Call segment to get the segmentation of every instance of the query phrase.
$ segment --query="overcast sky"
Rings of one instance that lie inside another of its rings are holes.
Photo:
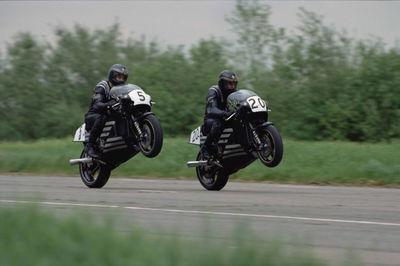
[[[147,1],[4,1],[0,0],[0,50],[4,51],[6,43],[11,43],[16,32],[29,31],[43,40],[51,40],[54,27],[60,25],[72,27],[76,22],[92,29],[107,27],[116,22],[120,23],[124,36],[139,37],[144,34],[148,39],[155,39],[165,44],[179,44],[190,45],[196,43],[200,38],[218,37],[232,38],[230,26],[224,19],[234,11],[235,0],[215,1],[208,0],[186,1],[151,0]],[[390,46],[400,39],[400,1],[263,1],[261,2],[271,6],[273,13],[271,21],[274,25],[284,27],[289,30],[293,30],[299,23],[296,14],[300,6],[324,16],[325,24],[332,25],[339,29],[345,29],[353,36],[357,38],[367,38],[372,35],[382,37]]]

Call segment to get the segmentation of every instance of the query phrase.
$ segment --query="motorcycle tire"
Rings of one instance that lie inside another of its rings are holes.
[[[160,153],[163,143],[163,132],[160,123],[157,118],[153,115],[149,115],[141,120],[141,129],[145,135],[145,139],[139,142],[139,146],[141,151],[143,155],[149,158],[152,158],[156,156]]]
[[[229,178],[229,175],[221,169],[216,166],[197,166],[196,169],[196,173],[199,181],[204,188],[208,190],[214,191],[218,191],[220,190],[226,185]],[[197,160],[201,160],[201,154],[199,151],[197,158]]]
[[[110,176],[111,172],[111,170],[97,162],[92,162],[94,163],[81,163],[79,166],[79,170],[81,178],[83,182],[87,187],[92,188],[100,188],[104,186],[107,182]],[[87,156],[84,150],[83,150],[81,154],[80,158],[83,158],[88,157]]]
[[[262,129],[258,134],[261,142],[266,143],[268,146],[266,151],[259,151],[258,156],[260,160],[265,166],[270,167],[274,167],[278,165],[281,161],[283,156],[283,142],[278,130],[272,124],[267,127]]]

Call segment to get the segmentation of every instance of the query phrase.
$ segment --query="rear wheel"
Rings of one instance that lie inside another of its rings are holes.
[[[151,158],[156,156],[160,153],[163,143],[163,132],[160,124],[158,120],[155,116],[150,114],[141,120],[140,125],[141,131],[142,129],[143,136],[142,140],[139,142],[139,146],[142,153],[147,157]]]
[[[79,169],[81,178],[84,184],[90,188],[100,188],[104,186],[107,182],[110,176],[111,172],[111,170],[97,162],[94,162],[90,163],[83,163],[79,164]],[[83,149],[80,158],[85,158],[88,156],[87,155]]]
[[[217,191],[221,190],[226,184],[229,178],[229,175],[222,169],[214,165],[206,165],[204,166],[197,166],[196,169],[196,173],[199,180],[202,186],[208,190],[212,190]],[[200,151],[197,157],[197,161],[201,159],[201,154]]]
[[[261,162],[268,167],[275,167],[281,162],[283,154],[283,146],[282,139],[277,129],[272,125],[267,126],[269,127],[264,128],[258,132],[258,137],[259,135],[260,141],[266,146],[262,150],[257,153]]]

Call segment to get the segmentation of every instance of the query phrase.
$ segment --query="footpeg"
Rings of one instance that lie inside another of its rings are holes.
[[[93,159],[93,161],[99,163],[103,165],[107,165],[106,164],[104,161],[97,159]]]
[[[214,165],[220,168],[223,168],[223,165],[217,160],[211,160],[213,161],[209,161],[209,165],[210,164]]]

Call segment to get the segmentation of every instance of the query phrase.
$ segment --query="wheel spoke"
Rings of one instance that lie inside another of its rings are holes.
[[[152,132],[151,127],[146,120],[147,124],[146,122],[143,126],[142,133],[143,131],[143,139],[140,144],[143,150],[147,152],[149,152],[153,149],[154,143],[154,132]]]
[[[100,164],[99,166],[98,164],[94,166],[91,170],[92,175],[95,175],[97,172],[98,174],[98,172],[100,168]]]
[[[96,163],[91,163],[90,165],[86,164],[82,164],[82,169],[83,179],[84,177],[87,181],[88,182],[93,182],[96,180],[100,170],[100,165]]]
[[[258,155],[261,162],[268,167],[274,167],[278,165],[281,161],[283,153],[283,144],[279,133],[275,127],[271,125],[260,132],[260,138],[266,147],[258,151]]]
[[[111,170],[110,170],[96,161],[94,161],[90,163],[83,163],[79,165],[79,169],[81,178],[84,184],[89,187],[92,188],[100,188],[104,186],[108,180],[110,176]],[[85,158],[87,157],[86,153],[82,152],[81,157],[81,158]]]
[[[266,144],[266,148],[265,146],[262,151],[259,152],[259,153],[264,161],[269,162],[273,160],[274,158],[274,150],[273,139],[269,132],[265,130],[265,131],[262,132],[261,136],[262,142]]]
[[[216,181],[216,174],[215,167],[209,166],[200,166],[199,169],[200,177],[206,185],[213,185]]]

